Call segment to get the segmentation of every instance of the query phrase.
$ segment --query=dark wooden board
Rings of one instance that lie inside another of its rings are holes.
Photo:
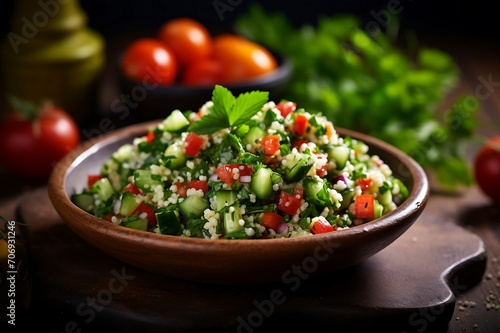
[[[69,229],[55,212],[43,188],[27,195],[18,208],[17,220],[27,223],[27,241],[30,253],[31,275],[33,282],[33,300],[29,327],[39,331],[62,332],[95,332],[103,328],[131,332],[163,331],[167,332],[257,332],[304,328],[310,331],[362,332],[376,327],[388,332],[423,332],[440,329],[444,332],[456,306],[454,292],[461,292],[480,281],[485,271],[486,259],[483,243],[477,236],[458,226],[438,219],[426,211],[405,234],[384,250],[360,264],[337,273],[324,276],[314,276],[314,263],[304,262],[302,266],[292,267],[282,282],[271,284],[234,287],[187,282],[149,273],[118,261],[87,244]],[[43,319],[51,317],[50,325]]]

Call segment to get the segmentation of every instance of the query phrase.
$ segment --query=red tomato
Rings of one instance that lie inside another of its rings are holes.
[[[367,178],[359,178],[356,180],[356,184],[360,186],[361,190],[364,191],[368,190],[369,187],[372,181],[371,179]]]
[[[89,174],[87,177],[87,187],[90,189],[96,181],[97,181],[102,178],[102,176],[98,174]]]
[[[370,194],[363,194],[355,197],[355,217],[358,218],[362,219],[373,220],[374,218],[374,195]]]
[[[295,111],[296,107],[296,103],[295,102],[287,101],[280,101],[276,106],[276,108],[280,111],[281,115],[285,118],[294,111]]]
[[[310,141],[303,139],[299,140],[294,140],[292,143],[292,147],[296,148],[299,152],[300,151],[300,147],[305,143],[306,144]]]
[[[226,164],[221,166],[216,170],[216,173],[221,180],[227,184],[231,184],[239,180],[239,177],[243,176],[250,176],[253,172],[253,168],[244,164]],[[236,167],[239,171],[239,175],[240,176],[235,178],[235,174],[233,171]]]
[[[212,86],[219,82],[221,77],[222,69],[222,65],[215,59],[208,58],[195,61],[187,66],[183,72],[181,78],[181,83],[188,86]]]
[[[308,125],[308,118],[304,115],[297,115],[294,120],[293,130],[294,132],[297,136],[302,136],[306,133]]]
[[[134,211],[131,215],[141,215],[142,213],[146,213],[147,215],[148,225],[152,226],[156,225],[157,222],[155,213],[153,209],[145,203],[141,203]]]
[[[280,147],[280,140],[278,135],[267,135],[262,138],[261,145],[264,150],[264,154],[270,156],[274,155],[275,153],[279,151]]]
[[[173,185],[174,185],[178,188],[177,189],[175,193],[176,193],[180,196],[185,198],[187,196],[188,184],[185,182],[174,182]]]
[[[130,193],[136,194],[136,195],[141,193],[141,190],[134,185],[135,184],[130,183],[124,187],[123,192],[123,193],[128,192],[132,192]]]
[[[273,56],[266,48],[243,37],[231,34],[224,34],[214,38],[214,57],[220,61],[223,69],[221,76],[221,81],[225,83],[230,83],[239,82],[265,74],[275,70],[278,66],[276,59]]]
[[[276,231],[283,221],[283,217],[280,215],[276,213],[272,212],[264,212],[261,219],[261,223],[267,228],[272,229]]]
[[[185,140],[185,151],[186,155],[194,157],[197,156],[202,146],[205,141],[203,137],[200,136],[193,132],[190,132],[187,136]]]
[[[311,224],[309,228],[313,234],[318,234],[330,232],[337,230],[322,216],[320,216],[316,221]]]
[[[34,119],[24,118],[17,112],[12,113],[0,123],[1,138],[0,143],[0,162],[7,171],[24,179],[40,181],[47,180],[55,164],[69,152],[77,146],[80,140],[80,133],[77,125],[69,114],[57,107],[47,105],[40,108],[38,116]]]
[[[188,188],[192,188],[197,190],[201,190],[204,192],[202,193],[207,193],[209,191],[209,187],[208,186],[207,181],[201,180],[193,180],[188,182]]]
[[[204,58],[208,58],[213,53],[213,44],[211,35],[205,26],[194,19],[181,17],[183,18],[173,19],[163,24],[158,32],[158,39],[168,45],[173,51],[181,68],[185,68],[187,65]]]
[[[161,85],[170,85],[176,80],[178,72],[178,64],[173,52],[169,47],[160,41],[150,38],[141,38],[130,44],[126,50],[121,63],[122,72],[129,78],[136,81],[141,81],[151,85],[155,83]]]
[[[153,142],[155,138],[155,135],[153,131],[148,131],[147,136],[146,134],[145,140],[149,143]]]
[[[495,202],[495,203],[500,204],[500,135],[487,140],[478,151],[475,157],[474,164],[474,173],[477,184],[483,192]]]
[[[291,215],[295,215],[300,207],[302,202],[302,192],[294,191],[294,193],[292,194],[282,191],[279,196],[278,201],[278,209],[286,213]]]

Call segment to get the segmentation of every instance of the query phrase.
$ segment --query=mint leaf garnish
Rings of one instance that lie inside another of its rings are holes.
[[[268,101],[268,92],[256,91],[243,93],[236,97],[226,88],[220,85],[216,85],[212,94],[213,105],[209,113],[199,120],[194,122],[187,130],[200,134],[211,134],[223,128],[229,128],[240,125],[249,120],[262,109],[263,105]]]

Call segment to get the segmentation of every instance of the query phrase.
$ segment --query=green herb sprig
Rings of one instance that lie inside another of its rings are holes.
[[[212,134],[224,128],[232,128],[243,124],[248,121],[261,110],[264,104],[268,101],[269,93],[261,91],[253,91],[240,94],[236,97],[226,88],[220,85],[216,85],[213,90],[212,97],[213,106],[211,107],[210,112],[199,120],[192,123],[187,130],[199,134]]]

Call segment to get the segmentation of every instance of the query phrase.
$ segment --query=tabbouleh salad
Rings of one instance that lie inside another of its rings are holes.
[[[331,121],[319,113],[311,114],[290,101],[268,102],[268,92],[254,91],[234,96],[227,88],[216,85],[211,99],[196,112],[175,110],[146,134],[121,147],[103,164],[99,174],[88,174],[88,188],[71,196],[72,201],[83,210],[117,225],[162,234],[213,239],[285,238],[334,232],[373,220],[395,209],[408,195],[408,190],[400,180],[393,176],[391,169],[377,155],[368,155],[368,145],[349,137],[339,137]]]

